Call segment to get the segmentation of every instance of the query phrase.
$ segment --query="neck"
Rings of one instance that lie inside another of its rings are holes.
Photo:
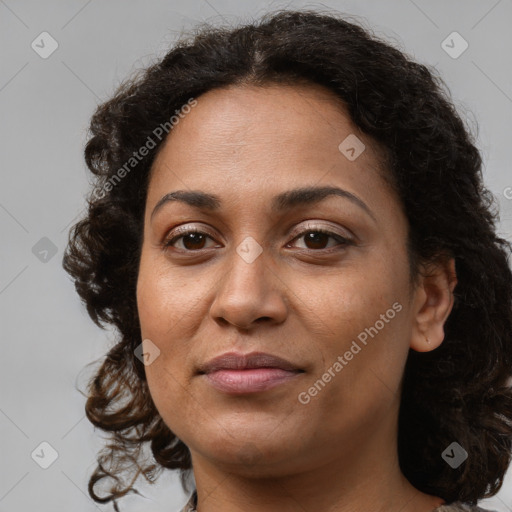
[[[294,512],[298,510],[322,512],[356,512],[370,510],[377,512],[431,512],[443,503],[442,499],[422,493],[411,485],[399,469],[396,438],[398,410],[392,411],[370,430],[361,429],[363,433],[346,443],[339,443],[331,449],[328,457],[324,457],[315,464],[309,462],[316,459],[308,452],[301,458],[297,457],[285,468],[276,469],[276,464],[263,468],[254,464],[248,464],[241,468],[234,464],[230,465],[204,457],[197,452],[191,450],[198,500],[197,512],[287,512]]]

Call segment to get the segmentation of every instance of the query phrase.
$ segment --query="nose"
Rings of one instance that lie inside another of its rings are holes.
[[[244,258],[234,249],[232,254],[226,264],[227,270],[218,281],[215,296],[210,309],[210,314],[213,319],[220,324],[225,325],[231,324],[246,332],[256,325],[265,322],[269,324],[279,324],[285,320],[288,308],[286,299],[287,287],[277,275],[277,269],[271,265],[265,250],[253,261]]]

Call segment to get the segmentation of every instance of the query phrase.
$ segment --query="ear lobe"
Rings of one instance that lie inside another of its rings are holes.
[[[430,351],[440,346],[444,339],[444,325],[453,308],[454,300],[454,291],[457,281],[454,258],[440,260],[429,265],[427,270],[424,274],[415,294],[416,298],[416,311],[410,346],[413,350],[420,352]]]

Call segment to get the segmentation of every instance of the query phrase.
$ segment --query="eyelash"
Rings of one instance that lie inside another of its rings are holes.
[[[337,249],[343,248],[346,246],[353,245],[353,241],[331,231],[320,228],[310,228],[303,231],[293,238],[292,241],[299,239],[309,233],[320,233],[325,234],[341,243],[337,246],[318,250],[306,248],[302,250],[309,250],[314,252],[331,251]],[[162,244],[164,250],[167,250],[178,240],[189,234],[195,233],[205,235],[213,240],[213,237],[207,233],[196,229],[190,229],[188,230],[184,230],[175,236],[165,239]],[[205,249],[192,250],[184,249],[179,249],[180,251],[189,252],[200,252]]]

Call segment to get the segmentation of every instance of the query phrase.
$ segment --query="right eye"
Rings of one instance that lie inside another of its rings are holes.
[[[166,250],[174,245],[177,241],[181,240],[183,247],[179,247],[178,249],[184,251],[196,251],[205,249],[204,245],[207,238],[214,239],[209,234],[195,229],[178,230],[178,235],[175,230],[174,235],[167,238],[162,243],[164,250]]]

